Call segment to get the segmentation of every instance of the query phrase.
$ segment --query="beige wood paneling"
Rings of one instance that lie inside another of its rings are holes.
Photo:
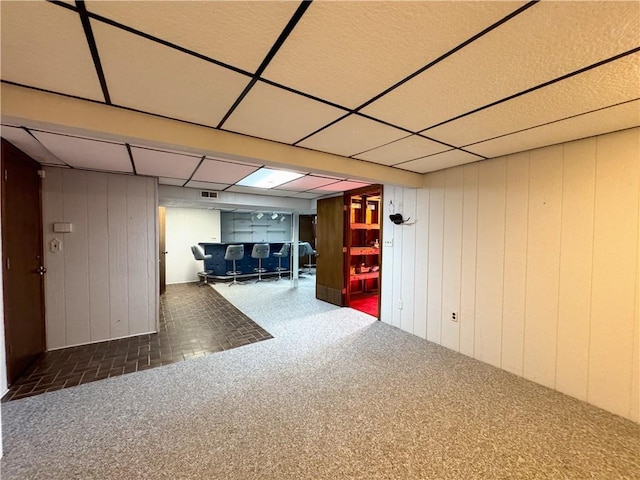
[[[429,231],[426,227],[429,222],[429,216],[430,204],[429,191],[425,188],[417,189],[416,200],[416,220],[415,245],[415,295],[414,314],[415,318],[414,323],[414,334],[422,338],[426,338],[427,332],[427,297],[423,294],[427,289]]]
[[[445,170],[444,227],[442,289],[442,310],[441,315],[442,345],[455,351],[459,351],[459,341],[460,291],[462,239],[463,205],[463,196],[464,176],[462,167]],[[456,322],[452,318],[452,312],[456,312]]]
[[[399,247],[402,253],[402,265],[416,265],[416,229],[415,225],[416,213],[416,202],[417,198],[415,189],[401,189],[403,192],[401,207],[400,211],[405,219],[410,219],[407,223],[399,226],[394,225],[394,228],[403,230],[402,243]],[[402,287],[403,307],[401,314],[400,328],[408,332],[415,334],[415,273],[403,267],[401,277]]]
[[[441,343],[442,289],[443,249],[444,235],[444,212],[445,174],[443,170],[433,174],[430,178],[429,195],[430,193],[429,217],[428,275],[427,308],[427,339],[436,343]]]
[[[89,215],[87,223],[90,267],[88,273],[90,312],[90,342],[110,339],[110,317],[109,300],[110,296],[109,277],[106,273],[105,252],[108,252],[108,213],[107,175],[88,175],[87,180],[87,202]]]
[[[556,388],[562,392],[583,400],[587,399],[588,366],[590,321],[591,313],[590,302],[585,300],[590,296],[592,288],[593,226],[596,161],[596,138],[569,143],[564,146],[563,174],[561,242],[559,279],[558,334],[556,374]]]
[[[530,174],[529,217],[527,262],[523,373],[525,377],[549,387],[554,387],[555,383],[559,274],[562,201],[562,164],[563,146],[553,146],[531,152]]]
[[[459,342],[460,353],[474,357],[475,327],[476,287],[477,233],[478,207],[478,186],[479,164],[474,163],[463,166],[463,205],[461,259],[460,312],[460,328]]]
[[[640,140],[637,129],[607,135],[597,139],[595,205],[593,251],[593,281],[592,285],[588,393],[589,402],[620,415],[629,416],[631,411],[631,385],[634,321],[638,223],[638,157],[640,153]]]
[[[505,224],[505,236],[503,298],[502,352],[501,368],[521,376],[523,368],[525,298],[525,290],[528,224],[529,188],[529,152],[507,157],[507,174]]]
[[[476,289],[476,315],[474,357],[495,366],[501,366],[502,303],[504,252],[506,173],[506,159],[502,157],[484,162],[479,169],[478,190],[478,223]]]
[[[65,291],[64,289],[65,309],[66,339],[69,345],[74,345],[88,342],[91,338],[90,329],[89,287],[88,283],[89,269],[89,249],[87,228],[88,218],[87,199],[88,195],[87,184],[87,172],[81,171],[75,171],[64,169],[62,178],[64,218],[64,222],[70,222],[73,226],[73,232],[64,234],[63,251],[70,253],[64,255]]]

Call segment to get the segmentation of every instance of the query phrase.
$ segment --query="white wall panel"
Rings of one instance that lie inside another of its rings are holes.
[[[45,305],[47,328],[47,349],[53,349],[154,331],[156,325],[158,308],[157,291],[157,265],[156,208],[157,191],[155,179],[48,167],[43,184],[43,209],[45,264],[48,270],[45,280]],[[72,223],[72,233],[53,233],[53,223],[62,221]],[[50,252],[50,241],[55,238],[62,240],[62,251]]]
[[[461,273],[462,230],[463,212],[463,184],[464,180],[462,167],[445,170],[444,226],[442,289],[441,334],[441,345],[459,352],[460,279]],[[456,312],[456,321],[452,320],[452,312]]]
[[[388,217],[391,212],[389,205],[395,198],[395,194],[396,186],[385,185],[383,190],[384,210],[382,221],[382,251],[381,280],[380,320],[389,324],[393,324],[393,305],[395,297],[393,277],[394,279],[394,271],[397,270],[397,263],[395,269],[393,268],[394,264],[394,250],[392,246],[385,246],[386,241],[394,242],[394,235],[393,224]]]
[[[399,225],[394,227],[402,230],[403,234],[401,247],[402,253],[402,265],[416,265],[416,189],[400,189],[403,193],[402,202],[402,207],[399,211],[405,219],[409,219],[407,224]],[[401,311],[401,317],[400,328],[410,333],[414,333],[414,300],[416,296],[414,292],[415,284],[415,273],[408,268],[403,268],[401,278],[402,285],[403,307]]]
[[[597,141],[595,207],[593,249],[593,272],[588,391],[588,400],[592,403],[620,415],[629,416],[631,412],[631,388],[635,295],[637,257],[638,213],[638,158],[640,151],[638,130],[634,129],[599,137]]]
[[[139,182],[137,178],[131,176],[126,178],[127,198],[127,237],[128,299],[129,336],[149,332],[148,325],[149,312],[147,299],[149,278],[146,266],[152,252],[147,251],[147,235],[148,213],[146,208],[140,208],[146,206],[147,191],[145,182]]]
[[[589,344],[591,305],[586,299],[591,295],[593,243],[593,225],[596,159],[596,138],[590,138],[582,141],[569,143],[564,146],[562,201],[561,249],[560,256],[557,359],[556,374],[556,389],[582,400],[587,400],[587,387]]]
[[[474,357],[495,366],[500,366],[501,361],[502,307],[505,217],[506,171],[506,159],[502,157],[484,162],[479,171],[478,196],[478,227],[477,250],[475,346]]]
[[[459,352],[474,357],[475,330],[476,280],[477,234],[478,204],[478,185],[479,163],[474,163],[463,166],[463,208],[461,258],[460,312],[459,325],[460,323]]]
[[[426,339],[427,333],[427,298],[424,294],[427,290],[428,264],[429,227],[429,192],[425,187],[416,191],[416,215],[415,220],[416,224],[415,253],[415,265],[414,269],[415,275],[414,310],[414,334],[422,338]]]
[[[166,214],[166,275],[167,284],[181,283],[198,281],[197,273],[203,270],[203,262],[195,260],[191,251],[191,246],[196,245],[201,242],[221,242],[221,219],[219,210],[166,207]]]
[[[401,324],[401,311],[399,308],[399,302],[403,301],[404,290],[402,283],[402,273],[403,269],[392,268],[393,297],[392,310],[392,325],[399,328]],[[401,247],[403,243],[404,230],[390,221],[385,231],[391,231],[393,236],[393,266],[403,265],[403,253]],[[389,213],[401,213],[403,196],[403,188],[395,188],[392,200],[392,206]]]
[[[518,375],[522,375],[523,367],[526,262],[527,252],[528,218],[529,186],[529,151],[520,154],[508,156],[507,161],[504,264],[502,341],[502,368]]]
[[[159,330],[159,285],[160,281],[159,274],[159,233],[158,210],[158,181],[154,178],[149,178],[146,184],[147,189],[146,202],[146,207],[149,214],[147,226],[147,247],[150,257],[149,262],[147,262],[147,274],[149,279],[147,299],[149,316],[148,319],[148,331],[155,331]]]
[[[382,304],[392,308],[389,296],[400,296],[401,283],[411,281],[405,270],[414,272],[414,316],[421,316],[420,297],[427,298],[427,338],[456,350],[455,341],[445,321],[449,303],[460,292],[459,351],[629,418],[640,422],[640,129],[636,128],[428,174],[417,196],[415,265],[407,265],[394,243],[395,254],[385,256],[384,272],[392,271],[393,290],[384,287],[390,280],[383,275]],[[421,270],[420,249],[426,243],[426,278]],[[456,246],[460,251],[459,278],[452,267]],[[389,187],[397,198],[403,198],[402,187]],[[423,205],[429,209],[428,220],[421,211]],[[414,333],[418,333],[419,318],[414,319]],[[456,226],[461,221],[461,238]],[[438,322],[430,323],[435,313]]]
[[[445,174],[443,170],[431,175],[429,189],[430,198],[429,211],[428,279],[427,304],[427,339],[436,343],[441,343],[442,290],[443,247],[444,237],[444,202]]]
[[[64,293],[67,342],[72,345],[86,343],[90,338],[90,318],[88,277],[89,273],[89,249],[87,229],[88,221],[87,200],[88,196],[87,183],[88,172],[64,169],[62,182],[64,211],[64,221],[73,224],[73,233],[64,235],[63,244],[63,251],[74,254],[64,255],[65,288]]]
[[[109,239],[108,263],[110,286],[110,330],[113,337],[122,337],[129,335],[128,321],[129,281],[128,274],[129,270],[127,265],[128,257],[127,234],[127,178],[123,176],[109,176],[108,181],[108,209]]]
[[[53,233],[53,221],[64,221],[63,186],[62,180],[64,170],[60,168],[46,168],[46,178],[42,181],[43,213],[44,228],[43,226],[44,259],[47,270],[44,287],[45,305],[46,337],[47,349],[59,348],[68,345],[66,337],[65,306],[65,299],[64,295],[65,285],[64,254],[65,250],[64,239],[67,234]],[[53,239],[62,240],[62,252],[51,252],[50,245]]]
[[[527,261],[524,362],[523,371],[525,377],[549,387],[555,386],[556,344],[557,338],[558,304],[560,249],[560,231],[562,207],[562,169],[563,147],[561,145],[541,149],[531,152],[530,174],[529,219]]]
[[[107,177],[103,175],[87,175],[87,204],[88,208],[87,241],[89,246],[90,266],[88,274],[90,313],[90,341],[98,341],[110,339],[110,299],[109,277],[106,273],[105,251],[108,252],[108,213]]]

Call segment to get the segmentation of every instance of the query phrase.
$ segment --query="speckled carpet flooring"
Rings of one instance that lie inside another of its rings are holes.
[[[215,288],[273,335],[274,339],[187,361],[2,404],[5,455],[2,461],[1,479],[277,479],[607,479],[640,479],[640,429],[638,425],[395,329],[363,313],[316,302],[310,280],[300,279],[300,290],[290,290],[288,281]]]

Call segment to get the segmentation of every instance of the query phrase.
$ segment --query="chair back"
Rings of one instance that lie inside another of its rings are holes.
[[[195,246],[191,246],[191,250],[195,259],[199,261],[205,260],[207,258],[206,257],[201,247],[197,245],[193,245]]]
[[[290,246],[288,243],[284,243],[278,253],[282,257],[289,256]]]
[[[228,245],[225,252],[224,260],[239,260],[243,259],[244,255],[244,245]]]
[[[269,257],[270,249],[270,245],[266,243],[260,243],[258,244],[254,244],[251,256],[254,258],[267,258]]]

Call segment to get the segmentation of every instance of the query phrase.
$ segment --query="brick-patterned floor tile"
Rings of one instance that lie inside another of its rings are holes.
[[[48,352],[27,369],[21,378],[12,385],[2,401],[13,400],[100,380],[111,377],[171,364],[182,361],[272,338],[270,334],[237,309],[214,290],[208,287],[202,288],[193,283],[189,284],[170,285],[160,300],[160,325],[157,333],[72,347]]]

